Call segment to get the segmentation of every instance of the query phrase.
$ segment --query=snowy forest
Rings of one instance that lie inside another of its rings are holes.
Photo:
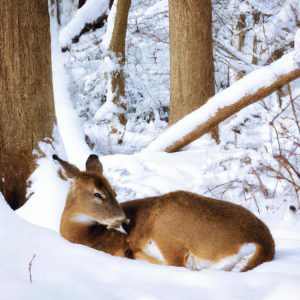
[[[0,299],[233,299],[300,300],[300,18],[300,0],[47,0],[33,1],[2,0],[0,8]]]

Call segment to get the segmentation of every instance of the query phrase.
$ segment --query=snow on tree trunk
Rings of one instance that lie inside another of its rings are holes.
[[[197,139],[228,118],[247,106],[260,100],[266,97],[278,89],[291,81],[300,77],[300,65],[298,57],[300,51],[298,50],[289,53],[270,65],[254,71],[232,85],[228,88],[217,94],[201,107],[185,117],[172,126],[148,146],[144,151],[160,151],[175,152]]]
[[[1,3],[0,16],[0,26],[1,30],[0,39],[0,129],[0,189],[11,206],[15,209],[25,203],[26,187],[26,181],[34,168],[34,157],[32,152],[43,138],[52,136],[52,131],[55,120],[52,87],[50,45],[50,34],[48,4],[47,0],[39,1],[28,1],[6,0]]]
[[[107,92],[106,103],[96,112],[95,119],[98,121],[107,121],[112,127],[112,133],[121,133],[120,128],[125,125],[127,121],[125,115],[126,105],[124,101],[125,95],[125,77],[124,73],[125,57],[125,49],[127,25],[129,9],[131,4],[131,0],[115,0],[111,9],[108,19],[107,29],[105,34],[103,37],[102,45],[104,49],[108,50],[109,56],[105,57],[107,68],[106,77],[107,75]],[[119,139],[119,143],[121,143],[122,139]]]
[[[125,50],[126,36],[128,17],[129,9],[131,4],[131,0],[115,0],[113,6],[115,6],[116,11],[115,15],[113,28],[109,45],[108,49],[114,53],[118,64],[116,69],[111,75],[111,88],[113,96],[112,100],[115,105],[119,107],[119,120],[122,125],[126,124],[125,112],[126,106],[122,101],[125,96],[125,77],[124,73],[125,57]]]

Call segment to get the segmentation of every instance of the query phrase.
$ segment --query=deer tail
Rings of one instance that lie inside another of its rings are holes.
[[[273,240],[272,238],[267,241],[255,243],[256,249],[253,255],[246,265],[241,271],[241,272],[245,272],[250,270],[263,263],[266,262],[273,260],[275,253],[275,245]]]

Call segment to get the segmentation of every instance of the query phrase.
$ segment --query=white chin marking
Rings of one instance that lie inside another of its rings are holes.
[[[115,230],[125,234],[127,234],[127,233],[122,226],[117,227],[119,228],[114,228]]]
[[[236,271],[241,271],[247,264],[250,259],[253,255],[256,249],[255,243],[248,243],[242,245],[238,253],[234,255],[225,258],[217,262],[212,261],[198,258],[194,254],[190,253],[187,260],[186,268],[193,270],[213,269],[217,270]]]
[[[72,217],[72,221],[83,224],[88,225],[92,225],[99,224],[105,226],[107,226],[108,229],[113,228],[115,227],[111,226],[112,225],[113,225],[115,220],[113,219],[109,219],[104,221],[100,221],[89,216],[84,214],[77,214]]]
[[[143,252],[147,255],[156,259],[163,263],[165,263],[165,262],[164,258],[159,249],[155,243],[154,241],[150,241],[148,245],[143,249]]]
[[[78,214],[72,217],[72,221],[74,221],[78,223],[89,225],[95,224],[97,221],[90,217],[86,215],[82,214]]]

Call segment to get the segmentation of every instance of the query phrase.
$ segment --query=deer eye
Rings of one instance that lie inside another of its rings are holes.
[[[93,195],[97,198],[99,199],[103,199],[102,200],[106,198],[106,196],[102,193],[97,192]]]

